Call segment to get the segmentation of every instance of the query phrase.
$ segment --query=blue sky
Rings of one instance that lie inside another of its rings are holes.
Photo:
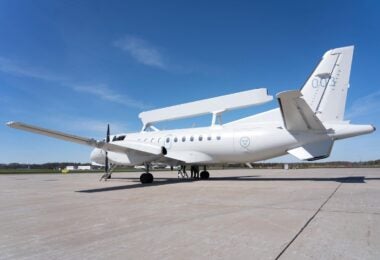
[[[355,50],[346,115],[353,123],[372,123],[380,127],[380,76],[380,3],[376,1],[153,1],[15,1],[2,0],[0,5],[0,140],[2,145],[0,163],[19,162],[38,163],[56,161],[88,162],[91,148],[14,130],[3,125],[8,121],[22,121],[85,136],[104,138],[107,122],[111,123],[111,132],[138,131],[142,127],[137,114],[144,110],[266,86],[272,95],[284,90],[299,89],[325,51],[337,47],[355,44]],[[378,131],[373,134],[337,142],[329,160],[371,160],[380,158],[380,135]],[[278,106],[274,101],[266,105],[228,113],[224,118],[224,122],[263,111]],[[161,128],[201,126],[209,124],[209,117],[161,124]],[[274,160],[276,161],[293,160],[291,156]]]

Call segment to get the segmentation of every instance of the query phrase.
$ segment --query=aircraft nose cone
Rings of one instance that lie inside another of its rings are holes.
[[[90,157],[91,161],[96,163],[99,164],[104,164],[105,160],[105,155],[101,149],[95,148],[91,153]]]

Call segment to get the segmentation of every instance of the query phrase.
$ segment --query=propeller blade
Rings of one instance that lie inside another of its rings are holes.
[[[110,127],[108,123],[107,125],[107,129],[106,142],[109,143],[110,141]]]
[[[109,167],[108,158],[108,152],[105,152],[105,173],[108,174]]]
[[[108,174],[109,167],[108,160],[108,153],[106,150],[105,155],[105,174]],[[108,144],[110,141],[110,127],[108,123],[107,125],[106,141]]]

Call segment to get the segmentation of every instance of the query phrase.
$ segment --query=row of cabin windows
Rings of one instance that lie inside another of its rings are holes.
[[[202,135],[199,136],[198,137],[198,141],[204,141],[202,140],[204,139]],[[192,142],[195,140],[194,136],[192,136],[188,139]],[[176,137],[174,137],[173,140],[174,142],[178,142],[180,140]],[[212,136],[207,136],[207,140],[210,141],[212,140]],[[170,137],[167,137],[165,141],[168,143],[170,142]],[[186,137],[184,135],[181,140],[184,142],[186,141]],[[221,140],[221,136],[217,135],[219,136],[216,136],[216,140]],[[151,138],[150,142],[153,143],[155,140],[155,138]],[[142,141],[147,142],[148,142],[148,138],[146,138]],[[157,141],[159,144],[161,140],[161,138],[158,138]],[[138,140],[139,141],[141,141],[140,137]]]
[[[203,141],[203,136],[201,135],[199,136],[198,137],[198,141]],[[194,136],[192,136],[188,139],[192,142],[195,140]],[[174,142],[178,142],[180,140],[176,137],[174,137],[173,140]],[[182,138],[182,142],[185,142],[186,141],[186,137],[184,135]],[[170,137],[167,137],[166,139],[166,143],[169,143],[170,141]],[[213,137],[209,136],[207,138],[208,141],[211,141]],[[216,140],[221,140],[221,136],[216,136]]]

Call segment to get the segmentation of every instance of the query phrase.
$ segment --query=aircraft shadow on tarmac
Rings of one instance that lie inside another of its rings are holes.
[[[254,181],[258,182],[265,181],[315,181],[317,182],[322,181],[326,181],[342,183],[365,183],[366,180],[380,180],[380,178],[366,177],[362,176],[340,177],[333,177],[329,178],[325,177],[304,177],[300,178],[296,177],[292,178],[288,177],[282,178],[284,177],[271,177],[263,178],[260,176],[235,176],[233,177],[214,177],[207,180],[201,180],[202,181]],[[164,185],[183,183],[188,183],[200,181],[199,180],[189,179],[167,178],[155,178],[154,182],[150,184],[141,184],[138,178],[129,177],[123,178],[119,178],[114,178],[108,181],[117,180],[132,180],[136,182],[135,184],[124,185],[108,187],[76,191],[76,192],[87,193],[92,193],[112,191],[121,190],[133,189],[138,188],[146,188]]]

